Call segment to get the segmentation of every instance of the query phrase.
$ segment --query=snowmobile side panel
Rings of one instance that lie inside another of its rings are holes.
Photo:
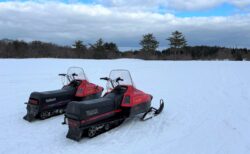
[[[102,92],[103,90],[103,88],[99,86],[89,82],[87,80],[83,80],[85,81],[82,81],[80,85],[79,85],[77,89],[76,94],[75,96],[78,97],[84,97],[98,93]]]
[[[149,110],[151,105],[151,101],[147,101],[149,102],[144,102],[139,104],[132,107],[123,107],[124,115],[125,113],[126,117],[132,117],[138,114],[144,113],[148,111]]]
[[[86,135],[92,138],[100,133],[107,131],[111,129],[120,125],[125,119],[124,117],[118,116],[113,116],[113,117],[93,123],[89,124],[83,124],[85,125],[80,124],[80,121],[72,120],[73,119],[68,119],[68,121],[69,127],[68,132],[66,137],[73,140],[78,141],[82,138],[83,135],[88,134],[89,129],[94,129],[95,134],[91,135],[93,136]]]
[[[123,110],[120,109],[115,110],[111,111],[95,116],[90,118],[89,118],[85,120],[81,120],[80,122],[80,126],[82,127],[84,126],[86,127],[88,125],[95,123],[95,122],[110,118],[111,117],[118,113],[119,113]]]
[[[121,105],[123,107],[133,107],[146,102],[150,102],[152,100],[152,96],[141,91],[137,89],[132,86],[127,86],[128,88],[125,94],[124,93],[124,97]]]

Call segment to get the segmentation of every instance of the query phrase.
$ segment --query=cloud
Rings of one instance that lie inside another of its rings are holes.
[[[203,44],[212,45],[218,45],[234,47],[235,46],[250,47],[249,41],[250,37],[250,14],[229,16],[230,17],[193,17],[179,18],[172,14],[168,13],[163,14],[139,10],[137,11],[123,11],[116,8],[108,7],[99,4],[95,4],[63,3],[48,2],[44,3],[32,2],[4,2],[0,3],[0,38],[6,38],[30,40],[37,40],[50,41],[62,44],[71,44],[74,40],[79,39],[83,40],[87,43],[92,43],[96,40],[101,37],[108,41],[116,42],[121,47],[125,47],[138,46],[142,35],[146,33],[154,33],[157,38],[161,42],[161,46],[167,46],[167,41],[165,40],[173,30],[179,30],[183,32],[191,45],[199,45]]]
[[[230,4],[240,8],[249,7],[250,3],[250,0],[152,0],[128,0],[130,1],[124,0],[96,0],[97,2],[110,7],[114,7],[126,9],[141,10],[149,10],[153,11],[158,9],[160,7],[165,7],[166,10],[177,10],[181,11],[190,10],[188,11],[197,10],[208,9],[224,4]]]
[[[237,6],[242,8],[245,7],[249,7],[250,3],[250,0],[233,0],[229,2],[231,2],[231,3]]]

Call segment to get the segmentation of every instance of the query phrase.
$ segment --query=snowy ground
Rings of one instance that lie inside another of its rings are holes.
[[[161,154],[171,153],[178,154],[189,154],[238,153],[242,154],[246,153],[250,153],[250,62],[231,62],[227,61],[219,62],[201,62],[197,61],[185,62],[157,61],[127,60],[74,60],[40,59],[6,60],[0,59],[0,100],[1,104],[0,121],[0,154],[17,153],[23,153],[27,154],[31,153],[42,154],[56,153],[85,154],[97,154],[101,153],[106,154],[114,153],[118,154],[135,154],[139,153],[148,154],[154,153]],[[162,114],[154,119],[142,122],[137,118],[127,121],[123,125],[97,137],[92,139],[85,138],[79,142],[66,139],[67,127],[60,124],[63,120],[63,116],[54,117],[44,121],[38,121],[31,123],[26,122],[22,118],[26,113],[24,102],[28,99],[30,92],[35,91],[52,90],[61,87],[61,81],[57,74],[65,72],[69,66],[80,66],[84,68],[89,80],[105,87],[105,82],[99,80],[99,77],[107,76],[110,70],[117,68],[129,69],[137,88],[152,94],[154,97],[153,105],[157,106],[160,98],[164,98],[166,107]]]

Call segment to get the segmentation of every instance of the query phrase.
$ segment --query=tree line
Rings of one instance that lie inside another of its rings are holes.
[[[123,52],[119,51],[118,46],[113,42],[106,42],[101,38],[97,40],[94,44],[86,44],[81,40],[76,40],[72,46],[63,46],[55,44],[38,41],[27,42],[20,40],[10,40],[6,39],[0,40],[0,58],[70,58],[93,59],[105,59],[128,58],[133,58],[149,60],[225,60],[223,59],[232,60],[250,60],[250,51],[246,48],[230,48],[214,46],[189,46],[186,39],[182,33],[178,31],[174,31],[166,40],[168,41],[170,47],[161,51],[157,50],[159,43],[154,35],[151,33],[143,35],[139,43],[141,46],[141,50],[127,51]]]

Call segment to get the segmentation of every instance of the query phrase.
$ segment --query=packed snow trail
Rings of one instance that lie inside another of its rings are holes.
[[[42,153],[65,153],[76,154],[83,153],[106,154],[115,153],[126,154],[130,153],[135,154],[139,153],[148,154],[154,153],[163,154],[184,154],[205,153],[209,154],[214,153],[250,153],[250,62],[210,61],[186,61],[188,62],[130,60],[126,59],[116,60],[74,60],[70,59],[66,60],[62,59],[0,59],[0,91],[1,95],[0,100],[2,109],[0,115],[0,154],[19,153]],[[52,90],[61,88],[61,81],[57,74],[66,72],[66,69],[71,66],[78,66],[83,67],[90,81],[105,87],[105,83],[98,78],[109,75],[110,70],[119,68],[124,69],[128,69],[131,73],[134,82],[137,88],[153,95],[153,106],[158,107],[160,98],[165,99],[165,107],[162,113],[158,116],[144,122],[140,121],[139,117],[125,121],[122,125],[106,133],[100,135],[92,139],[85,138],[78,142],[73,141],[66,138],[67,126],[60,124],[63,120],[63,116],[58,116],[42,121],[37,121],[30,123],[22,119],[26,112],[24,104],[32,91],[41,91]]]

